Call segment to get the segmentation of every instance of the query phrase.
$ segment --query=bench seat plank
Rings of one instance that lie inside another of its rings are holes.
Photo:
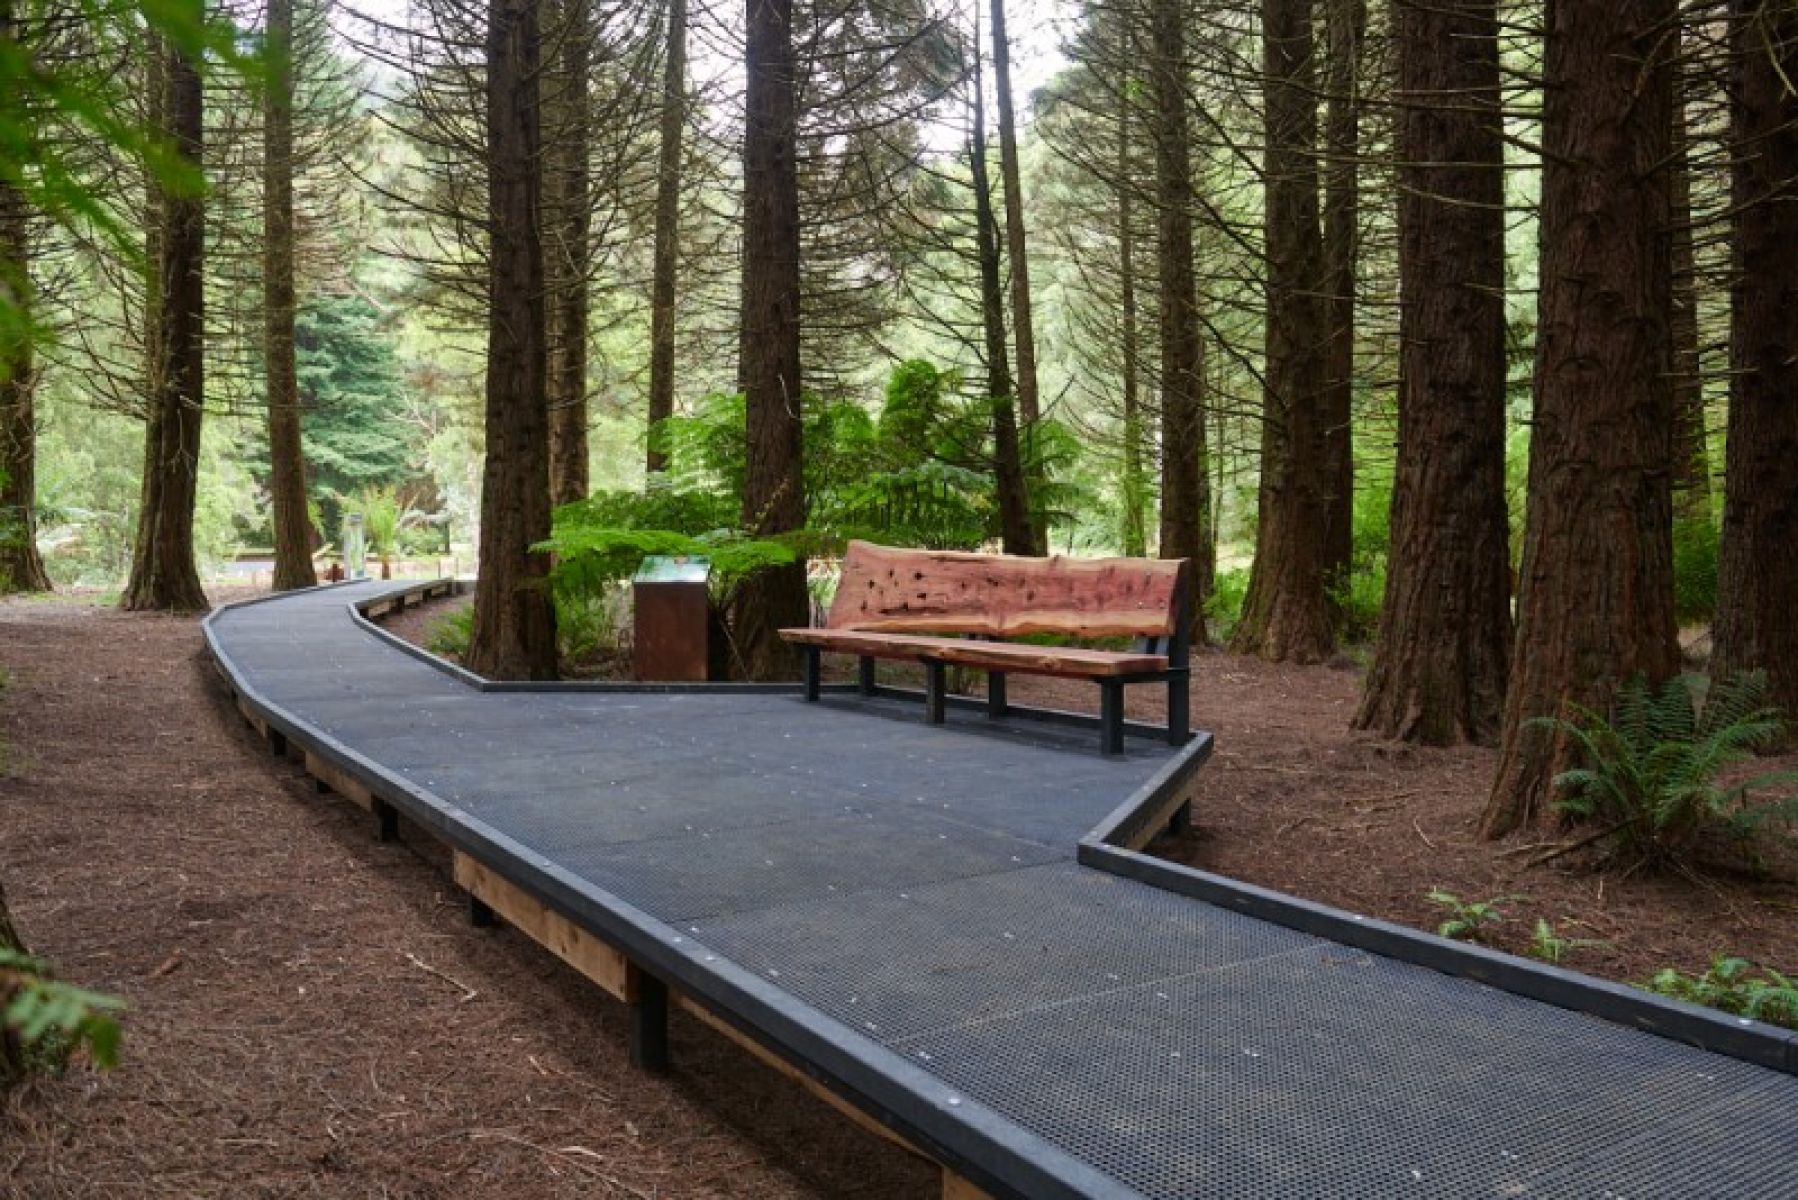
[[[1105,678],[1167,671],[1169,663],[1165,655],[1111,652],[1092,649],[974,641],[953,638],[820,628],[790,628],[779,631],[790,642],[836,652],[902,660],[934,660],[959,666],[1070,678]]]

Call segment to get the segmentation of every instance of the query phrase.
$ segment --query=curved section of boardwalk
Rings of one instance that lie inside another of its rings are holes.
[[[839,695],[809,706],[795,692],[479,690],[374,635],[350,611],[392,584],[313,591],[221,611],[208,622],[208,639],[250,716],[315,757],[322,776],[365,789],[451,843],[468,860],[623,953],[638,969],[825,1085],[870,1118],[996,1196],[1297,1197],[1473,1196],[1798,1197],[1798,1077],[1350,947],[1077,863],[1076,844],[1126,799],[1202,756],[1136,740],[1121,759],[1094,754],[1089,733],[957,714],[947,728],[923,725],[914,705]]]

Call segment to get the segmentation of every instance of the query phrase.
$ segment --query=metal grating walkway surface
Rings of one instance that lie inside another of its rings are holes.
[[[478,691],[370,634],[347,609],[384,589],[372,584],[304,593],[218,613],[209,630],[228,672],[298,736],[334,744],[351,766],[383,773],[430,802],[432,824],[511,849],[515,868],[666,944],[712,1004],[773,997],[824,1044],[867,1064],[935,1121],[967,1123],[972,1145],[1011,1144],[1041,1175],[1014,1172],[1003,1157],[976,1166],[996,1190],[1022,1196],[1269,1197],[1798,1197],[1798,1077],[1318,938],[1075,863],[1076,842],[1170,762],[1169,748],[1135,739],[1122,759],[1095,754],[1090,733],[952,712],[948,728],[925,726],[914,704],[841,695],[807,706],[795,694]]]

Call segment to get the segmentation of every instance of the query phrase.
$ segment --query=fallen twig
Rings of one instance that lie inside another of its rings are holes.
[[[1437,845],[1424,832],[1421,828],[1418,818],[1413,817],[1413,827],[1415,831],[1422,840],[1430,849],[1434,850],[1438,849]]]
[[[471,1001],[478,996],[478,992],[461,981],[421,960],[415,955],[409,952],[405,955],[411,963],[426,972],[453,985],[464,993],[459,1002],[464,1003]]]
[[[1587,846],[1613,833],[1622,826],[1614,823],[1612,826],[1601,828],[1573,841],[1560,844],[1551,850],[1530,860],[1526,865],[1532,867],[1540,866]]]

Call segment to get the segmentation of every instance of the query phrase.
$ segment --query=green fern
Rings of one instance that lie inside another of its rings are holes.
[[[1502,896],[1483,901],[1469,901],[1443,889],[1433,889],[1425,895],[1429,901],[1446,910],[1448,917],[1437,928],[1438,935],[1450,939],[1477,942],[1483,941],[1488,927],[1505,921],[1503,910],[1498,906],[1520,897]]]
[[[1744,837],[1770,821],[1798,822],[1798,792],[1786,791],[1763,799],[1759,793],[1798,782],[1798,773],[1767,773],[1727,786],[1719,782],[1720,774],[1778,740],[1785,726],[1770,704],[1767,678],[1759,672],[1740,674],[1714,687],[1701,709],[1691,679],[1676,676],[1656,691],[1638,676],[1619,691],[1610,720],[1574,705],[1577,720],[1544,719],[1533,723],[1556,730],[1570,741],[1580,764],[1557,775],[1558,808],[1574,818],[1597,825],[1609,860],[1633,869],[1684,864],[1706,834],[1721,832]]]
[[[1717,956],[1703,975],[1687,975],[1674,968],[1663,969],[1643,986],[1659,994],[1789,1028],[1798,1029],[1798,981],[1770,968],[1757,968],[1744,958]]]

